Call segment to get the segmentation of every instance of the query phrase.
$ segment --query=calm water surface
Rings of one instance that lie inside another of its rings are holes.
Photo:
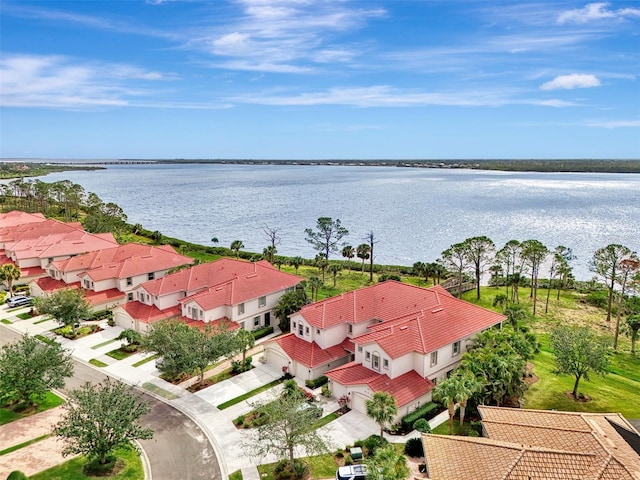
[[[63,172],[41,177],[46,182],[68,179],[99,195],[105,202],[112,201],[123,207],[131,224],[140,223],[147,229],[209,246],[214,235],[226,247],[235,239],[243,240],[246,250],[260,252],[269,242],[260,227],[280,228],[281,242],[277,250],[281,255],[313,257],[315,253],[305,239],[304,229],[315,226],[316,218],[323,216],[339,218],[351,234],[344,239],[354,247],[363,242],[367,232],[373,231],[378,239],[375,258],[377,263],[411,265],[417,261],[433,261],[450,245],[475,235],[487,235],[500,247],[508,240],[538,239],[550,248],[561,244],[572,248],[578,259],[573,263],[577,279],[592,278],[588,263],[596,249],[611,243],[619,243],[640,251],[640,174],[525,173],[383,167],[238,165],[189,164],[185,165],[117,165],[95,172]]]

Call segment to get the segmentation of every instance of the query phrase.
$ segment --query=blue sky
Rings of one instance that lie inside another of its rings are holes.
[[[0,122],[0,157],[75,158],[264,158],[268,159],[383,158],[640,158],[640,1],[601,2],[551,1],[256,0],[52,1],[0,0]]]

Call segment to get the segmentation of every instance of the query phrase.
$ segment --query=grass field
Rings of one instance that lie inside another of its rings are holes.
[[[94,480],[98,478],[102,480],[144,480],[144,475],[141,460],[135,451],[127,450],[118,450],[116,453],[117,457],[123,461],[123,465],[121,471],[115,475],[98,477],[88,476],[83,473],[83,468],[87,459],[83,456],[76,457],[64,463],[46,470],[30,477],[29,480],[52,480],[56,479],[63,480]]]
[[[47,392],[43,400],[42,400],[32,409],[22,411],[10,409],[5,406],[0,407],[0,425],[3,425],[12,421],[27,417],[61,405],[64,401],[63,399],[51,392]]]

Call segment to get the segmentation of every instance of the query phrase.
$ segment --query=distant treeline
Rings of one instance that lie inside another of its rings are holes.
[[[338,159],[316,160],[281,160],[223,159],[175,159],[173,160],[147,160],[151,162],[178,164],[224,164],[247,165],[296,165],[359,166],[385,166],[419,168],[466,169],[535,172],[589,172],[612,173],[640,173],[640,159],[634,160],[610,159],[605,160],[597,159],[498,159],[480,160],[476,159],[464,160],[455,159],[441,160],[350,160]],[[124,162],[133,162],[136,160],[120,160]]]
[[[58,164],[27,162],[17,162],[0,162],[0,179],[6,179],[30,177],[41,176],[56,172],[61,172],[71,170],[93,170],[105,168],[98,165],[94,166],[62,164]]]

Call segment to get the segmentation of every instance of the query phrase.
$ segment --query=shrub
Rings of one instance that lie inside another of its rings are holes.
[[[26,480],[29,478],[23,472],[16,470],[11,472],[8,476],[6,480]]]
[[[329,388],[328,384],[326,384],[322,386],[321,395],[324,397],[328,398],[331,396],[331,392]]]
[[[304,478],[309,474],[309,467],[299,459],[294,459],[294,466],[292,472],[291,467],[287,460],[282,460],[277,463],[274,469],[274,474],[273,476],[274,480],[298,480]]]
[[[415,421],[413,425],[413,429],[419,431],[417,432],[425,433],[429,433],[431,432],[431,428],[428,421],[424,418],[421,418]]]
[[[422,441],[420,438],[410,438],[406,443],[404,449],[404,453],[410,457],[420,457],[424,456],[424,453]]]
[[[400,282],[402,281],[400,276],[399,275],[391,274],[383,274],[378,277],[378,282],[383,282],[387,280],[394,280]]]
[[[237,374],[237,373],[241,373],[250,370],[252,367],[252,357],[248,356],[245,360],[245,362],[243,366],[241,360],[236,360],[232,361],[232,373]]]
[[[354,463],[352,458],[350,455],[346,455],[346,456],[344,459],[344,465],[346,466],[353,465],[353,463]]]
[[[439,405],[433,402],[429,402],[416,410],[402,417],[401,422],[403,430],[409,430],[413,429],[413,425],[418,419],[422,418],[429,419],[432,415],[439,407]]]
[[[379,435],[373,434],[365,439],[362,443],[363,447],[366,448],[367,452],[369,456],[375,455],[376,450],[385,445],[389,442],[385,439],[380,437]]]
[[[597,291],[593,291],[587,294],[585,298],[586,302],[591,305],[600,308],[606,308],[608,304],[608,292],[604,290],[599,290]]]
[[[270,326],[266,327],[254,330],[251,332],[254,337],[256,340],[264,337],[274,332],[274,328],[273,326]]]
[[[118,457],[112,456],[108,456],[106,464],[101,464],[98,458],[93,459],[88,462],[84,467],[84,473],[88,475],[99,476],[105,476],[111,473],[115,466]]]
[[[321,376],[317,378],[312,380],[306,380],[305,383],[306,386],[311,389],[315,389],[328,383],[328,378],[325,376]]]
[[[471,437],[478,437],[480,436],[478,432],[474,429],[470,427],[471,428],[467,428],[465,432],[465,435]]]

